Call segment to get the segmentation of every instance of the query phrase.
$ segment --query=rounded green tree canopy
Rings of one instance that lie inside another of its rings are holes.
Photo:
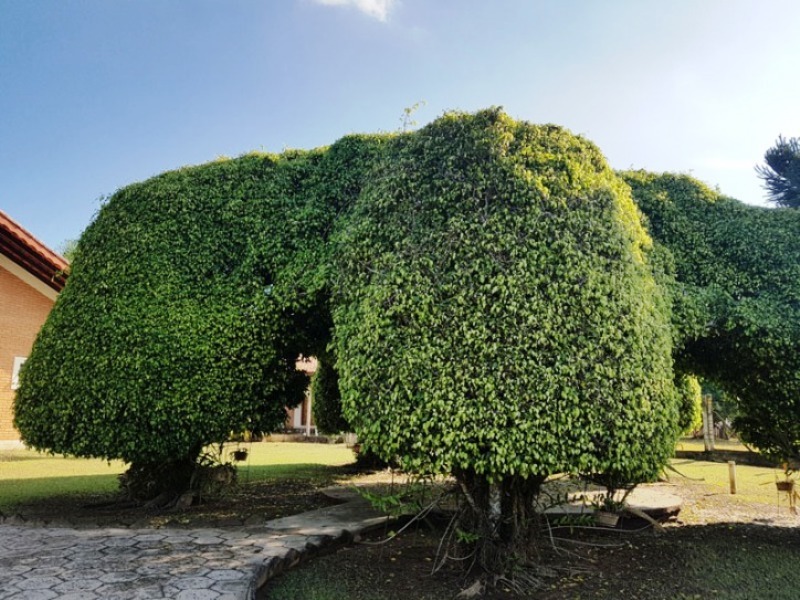
[[[609,475],[624,482],[652,477],[673,450],[677,428],[677,398],[673,382],[669,304],[652,274],[648,256],[651,243],[626,185],[611,171],[594,145],[559,128],[517,122],[496,110],[471,115],[449,114],[415,133],[389,141],[384,156],[337,235],[337,284],[334,296],[334,335],[344,410],[365,445],[413,470],[468,471],[496,480],[507,476],[536,477],[567,471]]]

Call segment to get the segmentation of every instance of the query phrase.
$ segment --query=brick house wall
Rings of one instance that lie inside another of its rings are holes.
[[[45,246],[2,211],[0,211],[0,444],[17,442],[20,434],[13,428],[13,406],[18,368],[27,357],[39,332],[65,283],[68,264],[66,260]]]
[[[14,368],[19,359],[27,357],[38,332],[53,306],[56,293],[48,294],[36,289],[32,283],[14,274],[8,269],[11,265],[0,265],[0,339],[0,440],[18,440],[19,436],[12,424],[12,411],[15,392],[12,385],[12,380]]]

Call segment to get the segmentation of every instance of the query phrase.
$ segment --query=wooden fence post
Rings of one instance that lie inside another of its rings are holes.
[[[714,450],[714,433],[713,410],[713,403],[711,395],[704,395],[702,403],[702,415],[703,425],[704,443],[705,451],[709,452]]]

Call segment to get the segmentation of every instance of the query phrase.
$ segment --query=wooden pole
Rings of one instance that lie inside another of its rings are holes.
[[[735,461],[728,461],[729,476],[730,490],[730,494],[734,495],[737,493],[736,474],[736,465]]]
[[[702,413],[703,423],[704,443],[705,451],[709,452],[714,450],[714,434],[713,411],[712,395],[704,395],[702,403]]]
[[[310,437],[312,427],[311,423],[312,419],[312,396],[310,391],[306,391],[306,400],[305,404],[306,412],[306,428],[305,435]]]

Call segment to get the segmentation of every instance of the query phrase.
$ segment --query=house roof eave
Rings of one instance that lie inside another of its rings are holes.
[[[0,252],[29,273],[56,291],[63,289],[66,281],[69,262],[46,246],[0,209]]]

